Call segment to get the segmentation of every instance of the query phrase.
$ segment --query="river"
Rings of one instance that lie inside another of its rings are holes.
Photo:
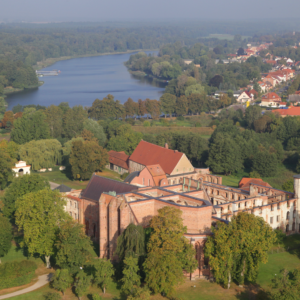
[[[132,53],[120,54],[97,56],[71,59],[69,60],[60,61],[42,70],[59,70],[62,72],[57,76],[46,76],[39,78],[45,83],[37,89],[27,90],[7,96],[8,110],[11,110],[13,106],[19,104],[23,105],[33,104],[47,106],[52,104],[57,105],[62,102],[68,102],[71,108],[76,105],[91,106],[95,99],[101,99],[109,94],[111,94],[123,104],[129,97],[136,101],[139,99],[159,99],[163,92],[166,83],[158,82],[146,77],[138,78],[130,74],[124,64],[129,58]],[[156,53],[158,52],[147,51],[146,53]]]

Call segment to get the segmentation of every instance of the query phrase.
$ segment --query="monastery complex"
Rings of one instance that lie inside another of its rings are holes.
[[[168,146],[162,147],[141,141],[131,156],[122,161],[122,169],[129,173],[124,182],[108,179],[94,173],[88,185],[85,190],[74,190],[64,193],[67,203],[66,209],[74,219],[85,225],[87,234],[100,244],[100,257],[116,259],[115,253],[118,237],[130,223],[139,224],[145,227],[149,225],[151,218],[157,214],[158,210],[165,206],[176,207],[182,211],[183,224],[188,228],[185,236],[196,249],[198,268],[191,276],[192,278],[211,277],[210,270],[203,251],[206,239],[211,233],[211,227],[215,225],[217,221],[228,223],[234,215],[241,211],[247,212],[261,217],[275,229],[279,228],[288,234],[300,232],[300,175],[294,176],[294,193],[275,189],[260,179],[253,179],[243,178],[238,189],[222,185],[222,177],[210,174],[208,169],[195,169],[183,153],[169,149]],[[125,153],[120,154],[125,157]],[[110,164],[114,161],[110,159]]]

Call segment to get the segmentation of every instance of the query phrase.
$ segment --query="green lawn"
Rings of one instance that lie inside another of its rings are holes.
[[[48,171],[44,173],[37,173],[39,174],[43,177],[47,178],[50,181],[59,184],[63,184],[70,187],[70,188],[77,189],[84,189],[87,185],[89,181],[84,181],[72,180],[67,172],[58,170],[58,167],[54,167],[52,172],[48,172]],[[120,180],[120,175],[117,173],[106,169],[102,172],[97,173],[101,176],[109,178],[116,180]]]
[[[27,260],[27,259],[35,261],[38,264],[42,264],[43,262],[40,258],[28,257],[23,253],[23,249],[15,246],[14,244],[9,251],[8,254],[1,258],[2,263],[16,261]]]

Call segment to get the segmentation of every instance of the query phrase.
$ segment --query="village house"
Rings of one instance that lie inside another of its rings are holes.
[[[281,100],[280,96],[273,92],[270,92],[262,96],[262,99],[260,104],[259,104],[260,106],[269,107],[278,107],[282,101]]]
[[[288,100],[294,104],[292,105],[296,105],[300,104],[300,91],[296,91],[295,94],[290,94]]]
[[[237,101],[237,102],[242,103],[247,103],[245,102],[249,101],[253,100],[252,96],[248,93],[250,92],[244,91],[238,96]]]
[[[129,171],[128,161],[129,155],[126,155],[126,153],[124,151],[118,152],[111,150],[108,152],[109,158],[109,165],[108,165],[105,167],[120,174],[121,175],[125,173],[128,173]]]

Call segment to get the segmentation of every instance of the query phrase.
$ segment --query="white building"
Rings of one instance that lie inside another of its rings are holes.
[[[27,165],[25,161],[18,161],[12,169],[15,173],[16,178],[17,177],[21,176],[25,174],[30,174],[30,169],[31,165]]]

